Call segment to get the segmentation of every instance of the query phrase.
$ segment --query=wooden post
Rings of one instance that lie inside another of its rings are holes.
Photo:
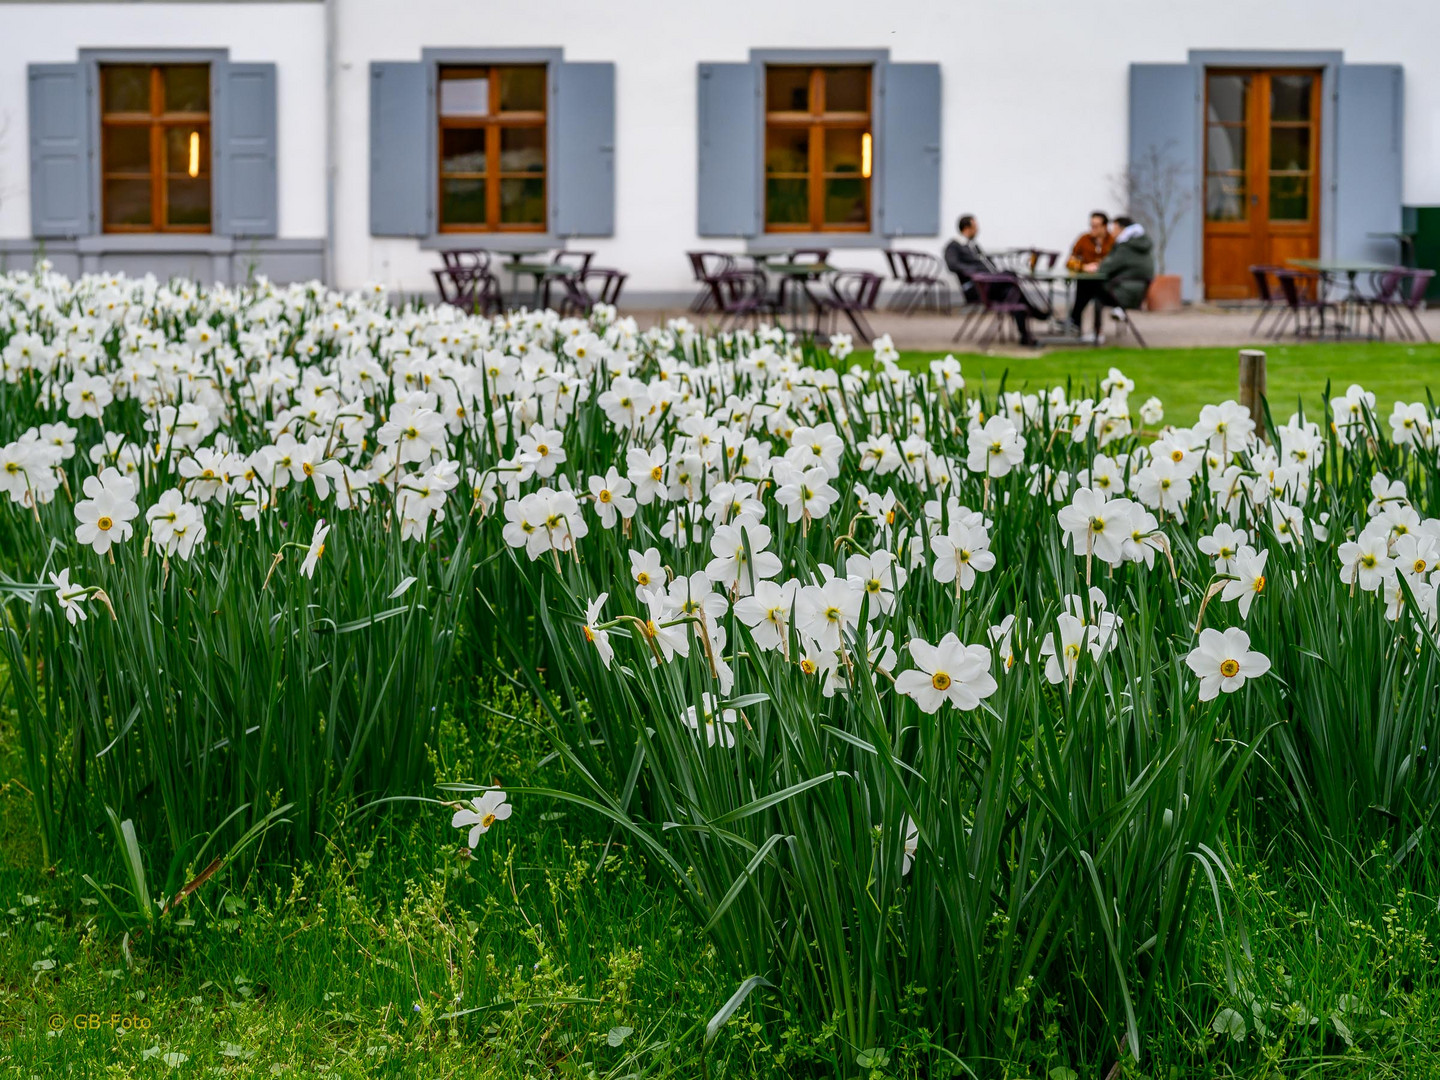
[[[1267,393],[1266,370],[1266,355],[1263,350],[1243,349],[1239,351],[1239,403],[1247,409],[1255,425],[1257,435],[1263,440],[1268,441],[1268,435],[1265,427],[1263,403]]]

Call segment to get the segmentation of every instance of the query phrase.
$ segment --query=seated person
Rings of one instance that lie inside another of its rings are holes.
[[[1092,301],[1097,304],[1095,335],[1099,336],[1103,308],[1108,306],[1132,310],[1139,307],[1155,274],[1153,243],[1141,225],[1124,215],[1115,217],[1110,226],[1115,235],[1112,251],[1090,271],[1101,274],[1104,278],[1077,281],[1074,305],[1069,315],[1070,330],[1079,334],[1084,310]]]
[[[945,264],[957,276],[962,292],[968,302],[978,302],[978,290],[971,279],[976,273],[992,274],[1001,272],[978,245],[978,223],[974,215],[967,214],[960,217],[957,226],[959,238],[948,242],[944,252]],[[1026,312],[1016,312],[1014,316],[1021,344],[1034,347],[1037,343],[1029,328],[1029,318],[1049,319],[1050,311],[1043,298],[1029,294],[1021,284],[1013,284],[1005,287],[1004,292],[992,293],[992,300],[1006,302],[1018,297],[1026,306]]]
[[[1068,270],[1072,272],[1084,271],[1093,272],[1101,261],[1110,253],[1114,244],[1114,239],[1109,230],[1109,217],[1105,212],[1096,210],[1090,216],[1090,229],[1076,240],[1066,264]]]

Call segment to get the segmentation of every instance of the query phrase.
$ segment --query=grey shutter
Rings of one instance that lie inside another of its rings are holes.
[[[1130,212],[1145,225],[1158,245],[1161,223],[1145,218],[1156,216],[1149,210],[1156,202],[1169,207],[1164,266],[1156,271],[1181,275],[1183,299],[1195,300],[1202,290],[1200,174],[1201,125],[1200,112],[1201,66],[1184,64],[1131,64],[1129,83],[1129,163],[1132,185],[1137,177],[1147,190],[1147,198],[1132,192]]]
[[[371,62],[370,125],[370,232],[376,236],[426,236],[433,232],[430,180],[435,174],[431,160],[432,130],[439,122],[432,107],[426,66],[419,62]]]
[[[1402,213],[1402,163],[1403,73],[1399,65],[1342,64],[1339,69],[1336,119],[1335,258],[1391,262],[1394,251],[1393,241],[1367,236],[1371,232],[1400,232]]]
[[[554,232],[560,236],[613,236],[614,229],[615,65],[611,63],[557,63],[557,78],[555,119],[556,160],[553,168],[551,217]]]
[[[702,237],[753,236],[761,233],[760,82],[760,66],[747,63],[703,63],[699,65],[698,92],[698,232]]]
[[[90,124],[84,68],[79,64],[31,64],[28,69],[28,111],[30,162],[30,202],[32,235],[37,238],[79,237],[97,232],[95,194],[92,184],[90,163],[96,139]]]
[[[880,230],[886,236],[934,236],[939,233],[941,149],[941,80],[939,64],[927,63],[884,64],[879,133]]]
[[[215,191],[215,231],[223,236],[276,237],[278,230],[277,167],[277,105],[276,66],[271,63],[222,63],[215,66],[217,114],[214,179]]]

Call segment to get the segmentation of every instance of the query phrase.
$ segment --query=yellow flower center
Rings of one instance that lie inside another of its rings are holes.
[[[1177,449],[1172,451],[1171,456],[1172,461],[1177,463],[1182,461],[1184,456],[1183,451]]]
[[[1068,659],[1073,660],[1078,659],[1080,652],[1079,644],[1068,644],[1065,649],[1065,653]]]
[[[638,584],[644,586],[649,584],[651,579],[647,572],[641,571],[636,576],[636,580]]]
[[[608,490],[602,490],[598,496],[599,502],[607,504],[611,502],[612,498],[611,492]]]
[[[952,683],[951,678],[945,672],[937,672],[932,677],[932,686],[937,690],[942,692],[948,690]]]
[[[1220,664],[1220,673],[1227,678],[1232,678],[1239,673],[1240,667],[1238,661],[1232,658],[1227,658]]]
[[[494,814],[488,813],[482,817],[481,822],[482,826],[487,829],[493,825],[496,819]]]
[[[1422,574],[1426,568],[1426,561],[1422,558],[1418,558],[1414,561],[1412,569],[1415,574]]]
[[[817,665],[810,659],[806,658],[801,661],[800,665],[802,670],[805,674],[814,674],[818,669]]]
[[[108,516],[100,516],[96,522],[97,527],[103,531],[109,531],[113,526],[113,520]]]
[[[302,465],[302,470],[306,476],[313,476],[314,471],[313,464],[307,462]]]
[[[1372,569],[1376,565],[1377,561],[1376,557],[1372,554],[1368,553],[1361,556],[1360,561],[1361,565],[1368,569]]]
[[[652,479],[658,482],[663,478],[663,466],[656,466],[651,470],[651,474]]]

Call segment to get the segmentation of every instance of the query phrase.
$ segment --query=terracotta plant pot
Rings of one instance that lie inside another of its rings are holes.
[[[1178,310],[1182,306],[1181,275],[1165,274],[1155,277],[1151,282],[1146,296],[1145,305],[1146,310],[1154,312],[1165,312]]]

